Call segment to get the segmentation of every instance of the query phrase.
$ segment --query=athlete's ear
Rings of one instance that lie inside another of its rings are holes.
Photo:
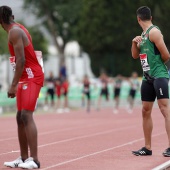
[[[12,19],[14,20],[14,15],[12,15]]]
[[[150,19],[151,19],[152,22],[152,15]]]
[[[139,23],[141,19],[137,16],[137,20]]]

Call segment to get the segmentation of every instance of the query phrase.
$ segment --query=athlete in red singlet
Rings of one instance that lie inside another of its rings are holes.
[[[8,42],[9,50],[11,55],[10,62],[13,67],[14,72],[14,76],[10,87],[8,91],[8,97],[12,98],[16,97],[17,105],[17,116],[16,114],[18,129],[18,134],[20,149],[20,157],[12,162],[5,162],[4,165],[10,167],[19,167],[29,169],[35,169],[40,168],[40,163],[38,159],[37,152],[37,129],[33,118],[33,114],[39,93],[44,81],[44,76],[42,68],[37,59],[36,54],[33,47],[31,37],[29,33],[24,26],[17,23],[15,23],[11,8],[7,6],[0,6],[0,23],[3,28],[8,34]],[[30,155],[29,157],[28,148],[30,149]]]

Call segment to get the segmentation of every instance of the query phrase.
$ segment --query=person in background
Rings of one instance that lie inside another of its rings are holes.
[[[67,77],[67,69],[64,61],[63,61],[60,68],[59,72],[59,76],[62,81],[64,81]]]
[[[14,21],[14,17],[12,13],[12,9],[7,6],[0,6],[0,23],[3,29],[7,32],[8,36],[8,44],[10,55],[11,55],[10,60],[10,64],[12,65],[14,72],[13,78],[7,94],[8,98],[12,98],[16,97],[17,109],[17,113],[16,117],[18,132],[18,138],[20,149],[20,157],[14,161],[8,162],[4,162],[5,166],[13,168],[36,169],[40,168],[40,162],[38,158],[38,151],[37,132],[37,128],[33,118],[33,114],[41,88],[44,82],[44,76],[43,69],[40,64],[37,57],[33,47],[32,40],[31,36],[26,28],[22,25]]]
[[[68,101],[68,95],[69,87],[69,83],[67,78],[66,77],[62,83],[61,88],[61,93],[64,97],[64,112],[69,112],[70,111]]]
[[[87,99],[87,112],[90,112],[90,96],[91,98],[90,93],[90,81],[88,76],[86,75],[85,75],[82,83],[83,83],[82,99],[82,104],[84,107],[85,103],[85,96]]]
[[[129,105],[128,112],[131,113],[133,112],[134,101],[136,94],[137,90],[139,89],[140,85],[138,78],[138,76],[137,72],[133,72],[130,79],[129,78],[130,87],[128,99]]]
[[[57,98],[56,103],[57,101],[57,113],[62,113],[63,111],[62,107],[61,106],[61,101],[62,87],[62,83],[60,78],[57,78],[55,82],[55,91]]]
[[[114,87],[113,92],[114,90],[114,95],[115,107],[113,111],[115,114],[118,113],[119,106],[120,100],[120,95],[121,89],[123,78],[121,74],[119,74],[114,78],[113,82],[114,80]]]
[[[55,80],[52,70],[49,74],[49,77],[45,80],[45,84],[47,88],[45,99],[45,104],[47,107],[48,103],[48,96],[50,96],[51,102],[51,106],[53,107],[54,106],[54,102],[55,88]]]
[[[109,78],[105,72],[102,72],[99,78],[101,83],[101,87],[100,94],[98,101],[98,105],[97,110],[100,110],[101,104],[101,100],[103,96],[105,97],[106,101],[109,101],[109,92],[108,88]]]

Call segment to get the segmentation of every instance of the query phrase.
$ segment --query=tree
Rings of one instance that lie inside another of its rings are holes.
[[[0,55],[5,54],[9,53],[8,52],[7,39],[7,34],[2,28],[1,26],[0,31],[1,42],[0,45]]]
[[[46,38],[45,40],[45,37],[41,31],[40,31],[38,26],[34,26],[32,27],[28,27],[28,29],[32,37],[32,41],[33,43],[34,49],[38,51],[42,51],[43,56],[43,60],[46,60],[47,59],[48,49],[48,42]]]
[[[141,6],[148,6],[151,8],[154,20],[155,20],[159,17],[162,18],[163,16],[157,13],[159,6],[163,1],[153,0],[138,0],[140,1],[132,0],[109,0],[105,1],[101,0],[93,0],[89,1],[87,0],[83,0],[83,8],[81,11],[81,16],[77,26],[77,39],[85,51],[89,53],[91,57],[92,61],[92,67],[97,76],[102,68],[106,69],[108,73],[115,76],[116,74],[121,73],[128,75],[134,70],[139,71],[137,72],[142,73],[140,62],[132,59],[131,56],[131,42],[134,36],[141,34],[142,30],[137,22],[136,15],[136,10]],[[161,5],[168,14],[169,10],[165,10],[166,3],[170,3],[163,0],[165,2]],[[167,21],[167,17],[163,19]],[[160,23],[156,21],[155,23]],[[157,18],[154,17],[157,15]]]
[[[61,60],[64,60],[64,49],[67,42],[72,39],[74,32],[72,28],[73,25],[77,22],[78,16],[79,11],[81,6],[81,0],[47,0],[36,1],[32,0],[24,0],[24,5],[25,9],[28,9],[32,11],[42,22],[42,23],[47,29],[51,35],[53,39],[55,46],[59,54]],[[63,41],[63,44],[60,44],[57,38],[57,37],[61,37]]]
[[[39,29],[38,26],[35,26],[31,27],[27,27],[27,29],[28,29],[30,33],[33,38],[32,39],[35,51],[36,50],[41,50],[45,57],[46,57],[46,54],[48,54],[48,43],[43,34]],[[0,54],[7,54],[9,53],[8,48],[8,41],[7,34],[1,27],[0,29],[0,35],[2,44],[1,42],[0,45]],[[22,21],[20,21],[18,22],[22,24]]]

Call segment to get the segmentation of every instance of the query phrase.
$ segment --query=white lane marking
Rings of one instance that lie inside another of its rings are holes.
[[[57,167],[70,163],[83,159],[89,157],[99,154],[109,151],[119,148],[129,145],[130,145],[137,142],[144,140],[144,138],[140,138],[140,139],[135,140],[125,143],[121,145],[120,145],[110,148],[96,152],[82,156],[77,158],[62,162],[58,163],[59,164],[52,165],[42,169],[40,170],[47,170],[52,168]],[[154,137],[159,136],[166,133],[159,133],[161,134],[156,134],[152,136]]]
[[[170,160],[152,169],[153,170],[166,170],[166,168],[170,167]]]
[[[137,127],[135,126],[131,126],[127,127],[121,128],[105,131],[96,133],[93,134],[80,136],[72,138],[59,141],[57,141],[55,142],[42,145],[39,145],[38,148],[40,148],[53,145],[55,144],[67,142],[76,140],[86,138],[95,136],[100,135],[107,134],[113,132],[122,130]],[[19,152],[19,150],[16,150],[14,151],[2,153],[1,152],[0,156],[3,155],[15,152]]]
[[[50,131],[39,133],[38,136],[52,134],[53,133],[66,131],[73,130],[78,128],[79,129],[91,127],[103,125],[104,124],[92,124],[94,125],[83,126],[85,127],[81,127],[77,128],[79,127],[74,127],[68,128],[57,130]],[[5,138],[0,140],[0,142],[6,141],[14,139],[18,139],[18,137],[13,137],[9,138]]]
[[[128,126],[130,127],[126,127],[115,129],[109,130],[101,132],[94,133],[89,135],[85,135],[72,138],[63,140],[50,143],[42,145],[39,145],[40,149],[42,147],[54,145],[60,143],[62,143],[72,141],[79,139],[89,138],[90,137],[102,135],[114,132],[123,130],[133,128],[137,126]]]

